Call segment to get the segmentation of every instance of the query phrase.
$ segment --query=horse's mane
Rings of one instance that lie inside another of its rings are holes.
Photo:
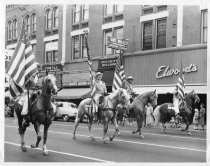
[[[149,94],[155,92],[153,91],[147,91],[149,92],[144,92],[144,93],[137,96],[137,98],[140,98],[141,99]]]
[[[109,98],[112,99],[115,97],[116,97],[117,93],[118,95],[119,89],[118,89],[108,95]]]

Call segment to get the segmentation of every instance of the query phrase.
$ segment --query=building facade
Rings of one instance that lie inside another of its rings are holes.
[[[104,80],[109,91],[111,91],[116,59],[119,55],[119,50],[115,50],[107,47],[107,37],[110,36],[119,39],[128,39],[129,43],[127,50],[124,54],[123,60],[126,76],[131,75],[135,78],[134,83],[135,89],[140,93],[145,90],[152,87],[159,89],[159,94],[163,93],[172,92],[174,86],[177,82],[177,74],[174,73],[169,76],[163,76],[165,72],[178,69],[182,59],[184,68],[190,68],[186,75],[186,83],[193,87],[199,93],[206,94],[207,79],[206,74],[207,66],[206,62],[207,56],[207,12],[207,8],[201,6],[179,5],[162,5],[158,6],[138,5],[26,5],[22,6],[12,5],[8,5],[6,15],[6,49],[14,49],[17,42],[18,34],[20,30],[22,17],[25,19],[27,31],[30,35],[33,48],[42,73],[47,68],[56,73],[61,86],[71,87],[76,94],[77,92],[76,88],[85,88],[89,87],[90,81],[87,59],[87,48],[84,35],[85,31],[88,32],[88,43],[91,59],[93,63],[93,70],[104,72]],[[162,90],[167,88],[167,92]],[[70,89],[68,94],[72,94]]]

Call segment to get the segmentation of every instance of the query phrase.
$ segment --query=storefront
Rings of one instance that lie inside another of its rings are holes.
[[[192,45],[190,46],[186,46],[173,48],[169,48],[149,51],[139,52],[124,55],[124,60],[125,72],[126,76],[131,75],[134,77],[134,90],[140,94],[150,90],[156,90],[159,95],[159,103],[168,102],[172,102],[172,93],[178,81],[178,77],[181,64],[184,70],[185,92],[186,94],[193,90],[198,93],[203,103],[206,103],[207,87],[207,45]]]

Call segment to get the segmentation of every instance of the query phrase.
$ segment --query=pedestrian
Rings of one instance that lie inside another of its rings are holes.
[[[145,107],[146,113],[146,119],[147,127],[149,127],[150,128],[152,124],[153,122],[154,124],[153,115],[153,108],[149,102]]]
[[[98,116],[97,118],[98,111],[98,107],[101,106],[102,102],[103,104],[103,98],[101,102],[101,98],[102,98],[107,94],[107,90],[105,82],[102,81],[103,73],[99,72],[97,72],[94,77],[95,77],[95,81],[93,87],[93,89],[91,93],[91,96],[93,99],[95,107],[95,114],[96,120],[94,121],[98,121]]]
[[[196,107],[195,110],[195,111],[193,119],[193,124],[195,125],[194,130],[198,130],[199,116],[199,111]]]
[[[206,112],[205,107],[203,103],[201,103],[200,106],[199,121],[199,125],[201,125],[202,129],[203,130],[204,130],[205,120],[205,116]]]

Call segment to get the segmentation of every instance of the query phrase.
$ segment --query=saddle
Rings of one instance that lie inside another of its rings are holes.
[[[105,101],[105,97],[103,96],[102,95],[99,99],[99,108],[101,108]]]

